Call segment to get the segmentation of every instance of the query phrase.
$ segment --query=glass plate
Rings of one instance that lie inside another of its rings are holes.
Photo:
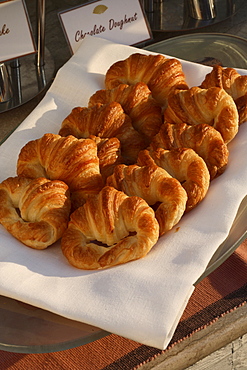
[[[145,47],[144,49],[155,52],[164,54],[193,62],[209,65],[215,63],[234,68],[247,69],[247,40],[239,37],[226,34],[216,33],[198,33],[194,34],[191,34],[174,37]]]
[[[6,351],[22,353],[45,353],[59,351],[83,345],[111,334],[96,327],[68,319],[33,306],[0,295],[0,349]],[[194,285],[195,285],[227,259],[243,241],[247,236],[246,226],[247,212],[247,197],[245,197],[241,204],[238,213],[228,237],[217,250],[204,272]],[[211,39],[211,43],[215,43],[215,35],[196,35],[178,37],[146,47],[145,49],[171,55],[192,61],[193,57],[201,58],[202,54],[195,42],[191,44],[191,50],[195,49],[191,56],[186,47],[181,50],[178,45],[182,46],[181,39],[186,41],[186,38],[197,39],[203,44],[207,39],[206,44],[210,44],[209,39]],[[242,56],[244,52],[243,47],[246,47],[246,41],[241,39],[224,35],[220,35],[221,40],[226,38],[225,45],[227,48],[227,40],[232,39],[239,40],[239,52]],[[247,68],[245,58],[245,65],[235,65],[236,60],[235,56],[232,59],[234,67]],[[231,49],[231,53],[235,55],[236,47],[235,43],[235,47]],[[223,61],[226,61],[227,55],[224,55]],[[180,44],[176,45],[177,40]],[[214,47],[215,52],[218,48]],[[179,55],[175,55],[176,51]]]
[[[7,351],[21,353],[46,353],[59,351],[69,349],[92,342],[109,334],[109,333],[96,327],[62,317],[53,313],[7,297],[0,296],[0,349]]]

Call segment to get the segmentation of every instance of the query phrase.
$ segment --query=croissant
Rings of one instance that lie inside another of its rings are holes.
[[[196,207],[206,196],[210,182],[210,174],[204,161],[193,149],[187,148],[180,148],[169,150],[158,148],[157,150],[153,151],[144,150],[139,153],[137,164],[141,166],[156,164],[167,171],[170,175],[176,179],[181,183],[187,194],[188,199],[186,205],[185,213]]]
[[[240,97],[247,93],[247,75],[241,75],[233,68],[225,68],[216,64],[212,69],[211,72],[206,75],[204,80],[201,85],[202,88],[207,89],[210,87],[217,87],[222,88],[235,100]]]
[[[70,211],[70,196],[68,187],[64,182],[56,180],[51,181],[45,178],[32,179],[17,177],[9,177],[0,184],[0,223],[17,239],[29,247],[36,249],[44,249],[60,239],[67,227]]]
[[[102,177],[103,183],[105,183],[106,178],[112,174],[116,165],[123,163],[123,159],[121,153],[121,148],[120,141],[116,138],[115,137],[111,138],[104,138],[106,139],[101,138],[91,135],[89,138],[95,141],[97,145],[97,155],[99,159],[99,164],[100,172]]]
[[[238,131],[238,112],[235,104],[231,96],[223,89],[216,87],[212,87],[208,89],[202,89],[198,87],[193,87],[188,90],[178,91],[168,97],[168,106],[164,113],[164,118],[165,122],[176,123],[186,123],[192,125],[204,123],[212,126],[219,131],[222,136],[225,143],[229,143],[234,138]]]
[[[143,135],[147,136],[147,138],[151,138],[158,132],[162,122],[162,115],[161,108],[155,100],[151,97],[151,92],[146,84],[142,82],[132,85],[121,84],[114,89],[106,90],[99,90],[90,97],[88,106],[91,107],[98,103],[104,104],[116,101],[122,106],[125,113],[131,118],[133,127]]]
[[[247,75],[241,75],[233,68],[225,68],[221,66],[214,66],[211,72],[207,74],[204,80],[201,85],[202,88],[207,88],[216,86],[224,89],[234,100],[237,106],[238,111],[240,116],[239,119],[239,124],[241,124],[247,120]],[[245,96],[242,100],[241,98]]]
[[[125,60],[118,61],[111,66],[107,71],[105,77],[105,83],[106,89],[112,89],[121,84],[135,85],[138,82],[144,82],[148,87],[151,90],[153,98],[157,100],[162,107],[165,107],[167,103],[167,96],[175,89],[188,89],[188,85],[187,85],[180,61],[176,59],[169,59],[160,54],[156,55],[147,55],[136,53],[131,55]]]
[[[172,177],[162,168],[156,165],[143,166],[133,165],[127,166],[123,164],[115,167],[114,172],[107,180],[107,185],[111,186],[125,193],[129,196],[135,195],[144,199],[150,206],[158,205],[158,206],[155,212],[155,216],[159,224],[160,235],[162,235],[173,228],[179,221],[184,213],[186,208],[187,196],[186,192],[178,180]]]
[[[63,181],[69,186],[70,190],[73,194],[71,195],[73,204],[77,207],[84,202],[88,195],[97,193],[103,186],[102,178],[99,167],[99,159],[97,155],[97,145],[95,141],[91,139],[77,139],[71,135],[67,137],[62,137],[59,135],[48,133],[41,138],[28,142],[20,151],[17,162],[17,175],[19,176],[32,178],[45,177],[52,180],[57,179]]]
[[[211,180],[223,173],[228,163],[229,151],[220,133],[211,126],[206,124],[200,124],[191,126],[184,123],[178,123],[174,124],[168,123],[163,123],[159,132],[152,140],[151,145],[152,150],[156,150],[158,147],[168,150],[176,148],[192,148],[205,162],[209,171]]]
[[[63,121],[59,134],[62,136],[72,135],[78,138],[86,138],[91,135],[98,136],[102,138],[106,138],[117,137],[121,144],[121,151],[126,162],[135,162],[139,151],[147,146],[144,138],[133,128],[130,117],[125,114],[120,104],[116,102],[113,102],[108,104],[97,104],[90,108],[84,107],[75,107],[72,111]]]
[[[129,197],[122,192],[106,185],[97,195],[90,197],[84,205],[73,212],[67,229],[63,235],[61,242],[62,252],[72,266],[82,269],[87,269],[89,270],[106,268],[144,257],[157,242],[159,235],[159,227],[153,211],[143,199],[135,196]]]

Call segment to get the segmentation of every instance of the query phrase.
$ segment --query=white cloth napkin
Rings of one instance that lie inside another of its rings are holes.
[[[83,271],[70,266],[62,254],[58,243],[44,251],[36,251],[23,245],[16,240],[0,225],[0,294],[17,299],[72,319],[96,326],[110,332],[123,336],[141,343],[163,349],[168,345],[194,288],[193,284],[204,271],[211,257],[226,237],[233,222],[241,201],[247,193],[247,124],[243,124],[234,140],[229,145],[230,153],[229,164],[224,174],[212,182],[206,198],[196,209],[184,216],[178,225],[179,231],[172,230],[160,239],[148,255],[142,259],[102,271]],[[76,106],[87,106],[88,99],[95,91],[104,87],[104,74],[113,62],[126,58],[133,52],[149,53],[150,52],[88,36],[76,53],[58,72],[54,82],[42,101],[0,148],[1,167],[0,180],[16,175],[16,162],[20,149],[30,140],[39,138],[48,132],[57,133],[64,118]],[[211,68],[183,61],[182,62],[189,86],[199,85]]]

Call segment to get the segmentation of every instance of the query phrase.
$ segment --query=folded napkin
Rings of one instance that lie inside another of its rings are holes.
[[[206,198],[199,206],[181,219],[178,231],[172,230],[162,237],[145,258],[112,268],[100,271],[83,271],[70,266],[61,253],[59,242],[43,251],[37,251],[27,247],[17,241],[0,226],[0,294],[31,304],[69,318],[93,325],[105,330],[147,345],[163,349],[167,346],[175,330],[179,320],[193,291],[195,282],[204,271],[211,257],[227,236],[241,201],[247,193],[247,124],[243,124],[234,140],[229,145],[230,155],[229,164],[224,174],[212,182]],[[51,87],[41,102],[0,148],[1,167],[0,180],[16,175],[16,162],[20,149],[30,140],[39,138],[48,132],[58,133],[62,121],[74,106],[87,106],[88,99],[96,90],[104,88],[104,75],[111,64],[118,60],[126,58],[134,52],[150,53],[147,51],[113,43],[103,39],[87,36],[76,53],[59,71]],[[190,86],[199,85],[210,68],[188,62],[182,61],[183,68]]]

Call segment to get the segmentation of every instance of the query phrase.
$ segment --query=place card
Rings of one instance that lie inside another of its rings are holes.
[[[31,54],[36,52],[35,44],[34,42],[30,24],[26,8],[23,0],[7,0],[9,1],[0,2],[0,62],[5,62],[5,61],[21,57],[25,55]]]
[[[76,52],[86,35],[105,38],[111,41],[127,45],[134,45],[143,42],[152,38],[151,30],[142,6],[139,0],[99,0],[86,4],[58,13],[66,38],[72,53]]]

